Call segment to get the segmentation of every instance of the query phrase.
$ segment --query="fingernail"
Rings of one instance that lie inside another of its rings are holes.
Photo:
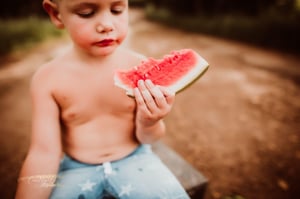
[[[143,81],[144,80],[138,80],[138,85],[142,85]]]
[[[150,79],[146,79],[145,81],[146,83],[151,85],[152,83],[152,81]]]
[[[135,97],[136,95],[139,91],[139,89],[137,87],[133,89],[133,93]]]

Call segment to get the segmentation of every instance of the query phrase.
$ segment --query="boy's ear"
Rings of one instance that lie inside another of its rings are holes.
[[[52,1],[50,0],[43,0],[43,7],[50,17],[50,18],[52,22],[56,27],[60,29],[64,28],[64,25],[61,19],[61,16],[58,9],[58,5]]]

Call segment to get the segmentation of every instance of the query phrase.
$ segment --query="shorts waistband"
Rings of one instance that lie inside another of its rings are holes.
[[[123,158],[122,158],[119,160],[112,161],[103,163],[95,164],[93,164],[81,162],[65,154],[64,155],[61,161],[59,170],[62,171],[69,169],[73,169],[85,167],[92,167],[104,165],[106,163],[112,163],[117,162],[121,160],[125,159],[138,154],[148,153],[152,153],[151,145],[147,144],[141,144],[132,152]]]

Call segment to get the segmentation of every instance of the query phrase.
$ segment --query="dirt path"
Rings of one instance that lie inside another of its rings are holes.
[[[211,66],[207,74],[188,89],[177,96],[175,107],[166,120],[169,134],[163,140],[172,147],[211,180],[205,199],[216,199],[235,194],[239,194],[248,199],[295,199],[300,197],[300,91],[300,59],[290,55],[265,50],[211,37],[174,30],[157,24],[145,21],[141,12],[132,9],[130,37],[126,42],[129,47],[146,55],[158,58],[172,50],[184,48],[192,48],[196,50],[207,59]],[[1,163],[0,170],[0,188],[1,198],[8,199],[13,198],[17,175],[28,147],[30,126],[30,110],[28,92],[29,81],[32,74],[40,64],[52,58],[67,46],[69,42],[62,40],[58,42],[47,42],[28,52],[23,58],[11,61],[2,62],[0,70],[0,119],[1,123],[0,156]]]

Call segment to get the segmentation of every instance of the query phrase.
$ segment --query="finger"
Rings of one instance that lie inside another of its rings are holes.
[[[157,107],[157,106],[153,98],[153,97],[150,92],[146,86],[144,81],[142,80],[141,79],[138,83],[138,87],[143,98],[145,103],[147,106],[150,112],[152,112],[156,111]]]
[[[134,88],[134,94],[135,98],[138,108],[138,110],[143,112],[147,114],[150,114],[150,111],[148,109],[147,105],[146,105],[143,97],[139,89],[138,88]]]
[[[174,102],[175,98],[175,92],[170,89],[169,89],[165,87],[159,86],[161,87],[159,87],[161,91],[165,97],[168,104],[172,104]]]
[[[158,107],[162,107],[166,105],[167,103],[167,102],[164,95],[161,90],[160,90],[158,86],[155,86],[151,80],[147,80],[146,79],[145,84],[153,98],[154,98],[156,103]]]
[[[139,80],[138,83],[138,89],[139,89],[141,94],[145,101],[150,101],[150,99],[154,99],[153,98],[151,94],[148,90],[146,86],[144,81],[143,80]]]

